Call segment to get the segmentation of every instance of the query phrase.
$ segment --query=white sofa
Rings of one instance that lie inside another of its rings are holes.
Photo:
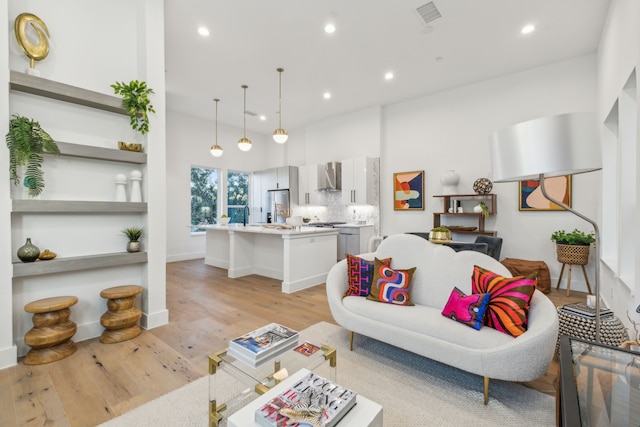
[[[553,356],[558,332],[558,318],[555,306],[544,294],[536,290],[531,301],[527,332],[516,338],[486,326],[478,330],[443,316],[442,311],[454,286],[471,295],[471,276],[475,264],[506,277],[512,277],[507,268],[491,257],[475,251],[456,252],[448,247],[432,243],[420,237],[408,234],[391,235],[382,241],[374,253],[360,254],[362,258],[373,260],[374,256],[380,259],[392,257],[391,268],[398,269],[417,267],[411,284],[410,297],[415,306],[401,306],[371,301],[363,297],[352,296],[344,297],[348,285],[346,260],[339,261],[330,271],[326,283],[329,306],[336,322],[351,332],[351,343],[353,348],[353,332],[361,334],[455,367],[484,377],[484,399],[487,404],[489,378],[512,381],[532,381],[546,373]]]

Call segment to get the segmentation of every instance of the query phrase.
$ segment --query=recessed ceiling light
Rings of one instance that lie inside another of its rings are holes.
[[[532,33],[535,29],[535,26],[531,24],[527,24],[529,25],[525,25],[521,30],[521,33],[524,34],[528,34]]]
[[[333,23],[329,23],[325,25],[324,30],[325,32],[329,34],[333,34],[336,30],[336,28],[334,24]]]
[[[385,72],[384,78],[387,80],[391,80],[395,77],[394,76],[393,72],[387,72],[386,74]]]
[[[198,28],[198,32],[201,36],[205,37],[210,35],[210,33],[209,29],[203,26]]]
[[[259,118],[261,121],[266,121],[266,116],[264,115],[260,115]]]
[[[325,99],[329,99],[331,98],[331,94],[330,92],[326,92],[323,94],[323,98]]]

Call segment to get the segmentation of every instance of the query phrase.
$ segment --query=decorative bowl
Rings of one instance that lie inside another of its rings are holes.
[[[447,230],[448,231],[439,231],[431,230],[429,234],[429,239],[431,242],[438,243],[442,243],[451,241],[451,231]]]
[[[120,141],[118,141],[118,146],[120,150],[130,151],[137,152],[141,152],[142,150],[142,144],[140,143],[131,143]]]
[[[302,219],[305,224],[310,222],[311,220],[311,218],[309,217],[303,217]]]
[[[292,216],[286,219],[286,224],[295,227],[300,227],[303,223],[303,218],[300,216]]]
[[[217,217],[217,222],[220,226],[221,225],[225,226],[229,224],[231,218],[229,217],[219,217],[218,219]]]

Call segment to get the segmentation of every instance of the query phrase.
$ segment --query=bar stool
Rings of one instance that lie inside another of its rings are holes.
[[[77,330],[76,324],[70,320],[71,312],[69,308],[78,302],[78,298],[74,296],[60,296],[33,301],[24,306],[25,312],[34,313],[32,320],[34,327],[25,334],[24,343],[31,347],[24,360],[25,365],[35,365],[44,364],[59,360],[76,352],[76,346],[71,339]]]
[[[106,289],[100,292],[100,297],[108,299],[107,304],[108,311],[102,315],[100,320],[101,324],[105,329],[99,339],[99,341],[106,344],[122,342],[134,338],[142,332],[138,322],[142,315],[140,309],[136,307],[136,295],[142,292],[143,287],[135,285],[126,285]]]

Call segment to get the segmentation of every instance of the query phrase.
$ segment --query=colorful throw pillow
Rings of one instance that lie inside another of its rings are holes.
[[[347,254],[347,268],[348,282],[349,286],[344,296],[361,296],[365,297],[369,295],[374,271],[374,261],[370,261],[353,255]],[[385,259],[381,260],[384,264],[388,265],[392,262],[390,257]]]
[[[486,293],[478,294],[466,295],[458,288],[454,287],[446,304],[442,312],[442,315],[467,325],[477,330],[481,329],[484,320],[484,316],[488,306],[490,294]]]
[[[472,278],[472,294],[490,293],[490,298],[484,324],[497,330],[516,337],[522,334],[527,330],[530,302],[536,287],[536,275],[524,276],[517,276],[512,278],[504,277],[478,266],[474,266]]]
[[[379,259],[375,258],[374,263],[374,274],[370,293],[366,298],[370,300],[398,305],[410,306],[414,305],[410,300],[410,288],[411,280],[416,269],[415,267],[405,270],[393,270],[390,266],[385,264]]]

